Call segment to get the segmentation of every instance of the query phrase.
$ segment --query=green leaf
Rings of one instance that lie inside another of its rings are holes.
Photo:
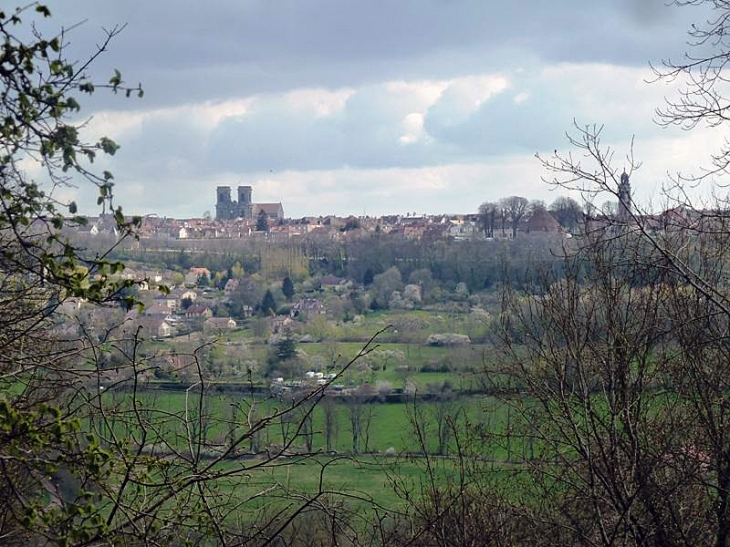
[[[61,60],[55,59],[49,64],[49,68],[51,72],[53,75],[57,75],[62,73],[64,69],[64,64]]]
[[[100,141],[99,140],[99,145],[106,154],[113,156],[120,147],[111,139],[107,137],[102,137]]]
[[[122,81],[121,78],[121,74],[119,70],[115,69],[114,71],[114,75],[110,78],[109,82],[112,86],[114,90],[115,91]]]
[[[78,102],[73,98],[69,96],[66,100],[66,107],[71,110],[78,111],[80,110],[80,106]]]

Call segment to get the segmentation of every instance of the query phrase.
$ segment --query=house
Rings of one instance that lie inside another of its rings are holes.
[[[211,310],[206,306],[200,306],[192,305],[185,310],[185,317],[190,318],[199,318],[201,317],[207,319],[211,318],[213,314]]]
[[[451,224],[448,230],[448,235],[452,237],[456,240],[466,240],[478,237],[479,231],[476,223],[469,221],[458,221],[451,221]]]
[[[230,278],[226,283],[224,287],[224,293],[226,297],[230,297],[236,290],[240,284],[240,280],[234,278]]]
[[[248,305],[243,305],[241,306],[241,310],[240,312],[242,317],[246,318],[251,317],[254,315],[254,309],[252,306]]]
[[[221,333],[227,331],[234,330],[237,326],[236,321],[229,317],[225,318],[221,317],[210,317],[204,322],[203,326],[204,332],[217,332]]]
[[[195,302],[197,300],[198,296],[197,292],[196,292],[192,290],[187,290],[185,291],[177,294],[179,301],[188,300],[191,302]]]
[[[527,222],[526,232],[531,233],[535,233],[558,232],[562,230],[561,226],[555,218],[545,209],[541,209],[534,213]]]
[[[263,211],[267,219],[278,220],[284,218],[284,213],[282,205],[280,201],[279,203],[259,203],[253,204],[253,218],[258,218],[258,215]]]
[[[170,295],[164,295],[154,298],[154,306],[164,307],[170,310],[175,310],[177,307],[177,301],[175,297]]]
[[[335,287],[339,285],[343,282],[343,279],[332,275],[326,275],[321,278],[321,287]]]
[[[293,325],[293,321],[291,317],[285,316],[277,316],[269,318],[270,325],[270,329],[273,334],[277,334],[289,331]]]
[[[163,315],[145,315],[137,318],[136,323],[141,329],[143,335],[153,338],[161,338],[170,337],[173,332],[172,326],[166,321],[166,317]]]
[[[197,286],[199,278],[199,276],[193,273],[186,273],[184,279],[184,285],[187,287],[191,288]]]
[[[209,269],[204,267],[192,267],[189,269],[189,273],[197,275],[198,277],[202,277],[204,276],[209,278],[210,280],[211,276],[211,273]]]
[[[290,313],[291,317],[297,317],[302,314],[306,314],[307,316],[322,315],[326,315],[326,310],[323,304],[318,299],[312,298],[305,298],[296,303],[292,308]]]
[[[166,316],[173,310],[165,304],[161,304],[156,301],[150,306],[146,306],[144,309],[144,315],[161,315]]]

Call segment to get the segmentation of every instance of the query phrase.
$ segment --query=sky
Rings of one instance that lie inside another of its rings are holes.
[[[102,82],[117,68],[127,83],[144,86],[142,100],[103,92],[80,99],[86,138],[106,135],[122,146],[114,157],[99,162],[97,168],[114,171],[116,201],[129,213],[189,218],[215,211],[215,187],[252,185],[254,202],[282,202],[286,216],[471,213],[482,203],[515,194],[548,202],[563,194],[541,180],[548,175],[535,156],[570,150],[566,137],[573,125],[603,125],[603,141],[614,149],[615,166],[623,166],[631,149],[642,167],[631,175],[636,201],[656,201],[668,173],[695,171],[722,140],[722,129],[688,132],[655,124],[655,109],[676,92],[676,85],[653,82],[649,63],[680,57],[687,49],[687,28],[708,16],[696,7],[666,7],[664,0],[610,0],[605,2],[516,0],[211,0],[204,2],[185,0],[53,0],[47,3],[54,15],[41,29],[74,28],[67,33],[69,58],[84,60],[102,40],[106,29],[125,26],[89,71]],[[86,214],[96,213],[94,190],[82,183],[57,192],[58,199],[75,199]]]

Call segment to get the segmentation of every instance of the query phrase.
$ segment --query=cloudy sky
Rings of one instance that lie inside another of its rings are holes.
[[[656,126],[653,112],[674,89],[663,83],[649,84],[649,63],[680,56],[686,49],[686,28],[707,16],[696,8],[665,7],[664,0],[609,0],[605,2],[518,0],[214,0],[204,2],[185,0],[56,0],[48,3],[54,14],[52,24],[68,26],[84,21],[69,34],[69,56],[82,59],[103,39],[104,29],[127,25],[91,70],[103,80],[117,67],[129,83],[142,82],[146,94],[142,100],[100,93],[82,103],[90,135],[107,134],[122,146],[108,165],[116,176],[118,201],[127,212],[198,218],[214,208],[216,185],[252,185],[254,201],[282,201],[286,215],[474,212],[480,203],[514,194],[551,201],[556,195],[541,179],[545,174],[534,154],[567,149],[565,134],[573,124],[605,124],[604,141],[616,148],[616,161],[620,165],[634,137],[634,154],[643,164],[631,180],[639,201],[654,199],[668,172],[694,170],[719,141],[719,131],[689,132]],[[93,213],[94,195],[82,185],[62,195],[79,201],[83,212]]]

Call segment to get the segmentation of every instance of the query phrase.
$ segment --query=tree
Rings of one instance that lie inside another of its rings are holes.
[[[384,272],[380,274],[375,275],[372,286],[374,301],[376,298],[381,305],[388,302],[393,292],[402,290],[403,286],[400,270],[395,265]]]
[[[527,199],[519,196],[511,196],[500,201],[500,206],[502,210],[503,220],[508,218],[511,228],[512,234],[512,238],[515,238],[518,230],[519,224],[525,215],[527,211],[529,203]]]
[[[0,33],[3,44],[0,83],[0,203],[0,294],[2,357],[0,361],[1,421],[0,455],[3,465],[0,535],[6,543],[76,540],[79,535],[93,538],[116,531],[119,522],[111,518],[105,532],[91,499],[80,498],[73,488],[65,489],[55,509],[42,502],[51,493],[45,478],[62,472],[72,484],[89,485],[104,479],[104,471],[84,464],[93,461],[104,467],[110,455],[95,442],[81,442],[77,432],[79,415],[63,403],[79,379],[77,347],[56,340],[52,330],[55,311],[71,297],[99,303],[125,299],[128,307],[134,303],[131,281],[110,281],[110,276],[121,272],[124,265],[107,259],[107,253],[89,257],[65,237],[60,229],[88,224],[74,202],[60,203],[53,191],[74,181],[92,183],[98,190],[98,204],[119,230],[122,238],[128,237],[140,220],[126,218],[113,201],[113,175],[106,171],[98,175],[89,168],[96,156],[115,154],[119,146],[106,136],[87,144],[81,140],[79,128],[70,121],[80,109],[79,97],[103,88],[142,96],[141,88],[126,88],[117,70],[107,84],[94,83],[87,71],[119,31],[118,27],[108,31],[87,61],[76,63],[64,58],[64,33],[48,38],[29,30],[33,19],[51,17],[48,7],[34,3],[14,10],[0,9]],[[41,167],[43,182],[34,181],[26,174],[30,165]],[[73,512],[67,501],[70,495],[81,512],[91,507],[88,520]]]
[[[439,288],[438,283],[434,280],[430,269],[426,268],[415,270],[410,273],[408,280],[410,284],[414,284],[419,286],[421,290],[421,295],[424,300],[429,300],[433,301],[439,292]]]
[[[292,301],[291,300],[295,293],[294,285],[290,277],[287,276],[283,279],[282,284],[282,291],[287,300],[288,301]]]
[[[93,304],[109,304],[123,299],[134,306],[133,282],[122,278],[123,264],[109,260],[109,250],[89,253],[74,245],[63,230],[85,224],[74,203],[58,202],[58,188],[67,184],[92,184],[98,191],[98,204],[105,221],[114,223],[123,238],[133,237],[138,219],[125,217],[114,201],[113,174],[92,172],[90,163],[102,155],[113,155],[119,147],[107,136],[87,143],[81,139],[80,127],[69,120],[78,119],[81,97],[104,88],[124,95],[142,95],[140,87],[126,87],[118,70],[106,83],[97,83],[87,73],[120,29],[109,30],[89,58],[78,62],[65,58],[66,32],[48,38],[31,22],[51,15],[44,5],[32,3],[13,11],[0,7],[0,121],[0,343],[3,349],[0,361],[0,537],[4,545],[74,545],[267,544],[316,500],[324,512],[329,507],[321,489],[289,505],[289,509],[238,523],[240,514],[260,514],[261,491],[247,492],[235,500],[217,495],[224,482],[227,490],[291,450],[291,443],[272,448],[244,473],[231,468],[231,459],[282,417],[296,415],[298,409],[317,402],[325,390],[317,389],[282,410],[260,405],[254,396],[239,399],[247,412],[226,412],[222,419],[214,414],[205,362],[205,348],[173,355],[156,356],[128,323],[115,328],[95,319]],[[142,394],[145,382],[157,372],[191,378],[194,387],[185,392],[180,412],[160,408],[155,394]],[[89,322],[79,322],[76,335],[64,335],[59,331],[74,321],[60,313],[61,306],[72,301],[92,309]],[[32,180],[27,173],[41,170],[43,181]]]
[[[454,402],[452,393],[441,393],[434,402],[432,407],[433,419],[436,429],[436,435],[438,444],[436,452],[440,455],[445,455],[448,453],[449,445],[452,436],[456,430],[455,422],[458,418],[461,408]]]
[[[578,226],[583,216],[582,210],[580,204],[573,199],[568,197],[558,197],[550,204],[549,211],[562,227],[571,232]]]
[[[373,414],[372,405],[368,402],[369,396],[361,393],[353,393],[345,399],[349,419],[352,442],[352,453],[356,455],[360,454],[361,449],[368,450],[370,424],[371,424]],[[365,443],[363,448],[362,442]]]
[[[493,238],[496,225],[496,221],[499,214],[499,204],[492,202],[485,202],[480,205],[478,213],[479,217],[479,224],[487,238]]]
[[[514,287],[506,291],[501,321],[505,365],[488,371],[490,378],[511,378],[501,400],[510,410],[512,423],[505,428],[472,427],[470,439],[504,448],[509,442],[514,459],[522,451],[525,474],[511,476],[519,485],[520,499],[488,491],[484,486],[477,490],[434,488],[428,498],[432,509],[419,532],[430,537],[424,544],[453,545],[453,536],[438,536],[439,530],[464,530],[469,519],[442,509],[445,498],[452,507],[487,507],[499,522],[480,517],[479,528],[495,544],[586,545],[730,545],[730,400],[727,331],[730,320],[730,293],[726,279],[730,255],[730,205],[726,199],[694,201],[684,184],[687,178],[670,179],[666,189],[667,212],[645,211],[635,202],[623,218],[586,218],[585,229],[565,245],[561,267],[543,271],[538,286]],[[724,125],[730,102],[726,94],[730,5],[727,1],[681,0],[678,5],[704,5],[713,9],[709,23],[691,27],[690,35],[700,47],[678,64],[667,63],[656,72],[659,77],[680,78],[687,87],[660,112],[663,122],[691,128],[699,124]],[[587,204],[598,194],[618,200],[623,169],[612,164],[614,152],[602,144],[600,126],[577,126],[569,138],[572,151],[541,158],[552,185],[581,194]],[[708,182],[727,171],[730,150],[727,146],[711,157],[711,164],[692,182]],[[628,150],[627,175],[634,176],[637,164]],[[480,456],[486,447],[472,448]],[[456,519],[460,526],[445,527]],[[657,215],[668,220],[658,225]]]
[[[286,336],[279,341],[276,345],[276,358],[279,362],[288,360],[296,356],[296,343],[290,336]]]
[[[536,213],[546,211],[547,209],[544,200],[531,200],[528,205],[529,214],[533,215]]]
[[[676,98],[668,98],[663,106],[657,109],[658,121],[663,126],[678,126],[688,130],[702,125],[710,127],[722,126],[729,120],[730,98],[725,96],[724,83],[727,77],[727,64],[730,58],[728,19],[730,15],[730,4],[725,0],[674,0],[674,4],[681,7],[696,6],[709,9],[710,16],[702,15],[703,23],[692,24],[688,30],[688,43],[692,49],[679,61],[666,58],[659,66],[652,66],[657,81],[681,81]],[[724,146],[709,157],[709,165],[696,176],[680,176],[673,182],[681,193],[683,182],[696,182],[717,175],[726,175],[730,162],[730,143],[726,142]]]
[[[331,452],[336,444],[336,439],[338,431],[338,422],[337,418],[338,414],[337,409],[337,404],[332,397],[325,396],[322,403],[322,409],[324,414],[323,431],[325,442],[326,451]]]
[[[250,310],[260,306],[265,293],[261,284],[254,276],[247,276],[241,279],[238,286],[229,297],[231,313],[237,318],[243,319],[250,315]]]
[[[730,217],[727,200],[716,200],[711,207],[695,205],[682,191],[682,213],[664,212],[673,219],[657,232],[653,217],[633,202],[623,219],[610,217],[589,225],[567,255],[563,280],[547,275],[540,289],[513,301],[514,316],[519,316],[527,347],[512,354],[522,389],[539,403],[535,406],[517,405],[539,447],[540,461],[557,463],[538,465],[537,495],[548,500],[539,519],[554,542],[569,543],[581,538],[607,546],[617,540],[636,545],[727,545],[730,540],[730,424],[728,417],[727,349],[723,325],[730,325],[730,294],[723,280],[729,257]],[[635,171],[636,164],[628,153],[629,173],[625,175],[611,164],[613,152],[602,145],[600,127],[578,127],[569,142],[580,151],[581,161],[560,152],[542,160],[555,185],[592,196],[601,193],[619,198],[621,179]],[[685,93],[679,105],[679,121],[690,112],[711,123],[722,120],[712,109],[706,112],[706,89],[699,95]],[[699,59],[684,67],[690,74],[709,59]],[[713,3],[725,17],[730,16],[730,4]],[[712,160],[721,169],[725,151]],[[668,187],[677,191],[679,178]],[[667,194],[669,204],[677,194]]]
[[[601,211],[604,216],[609,217],[614,217],[618,216],[619,206],[618,202],[610,200],[606,200],[601,207]]]
[[[259,211],[257,216],[256,231],[263,232],[268,232],[269,230],[268,221],[268,217],[265,211],[263,209]]]
[[[273,295],[270,290],[267,289],[266,293],[265,293],[260,305],[261,313],[264,315],[270,315],[275,314],[276,308],[276,302]]]

